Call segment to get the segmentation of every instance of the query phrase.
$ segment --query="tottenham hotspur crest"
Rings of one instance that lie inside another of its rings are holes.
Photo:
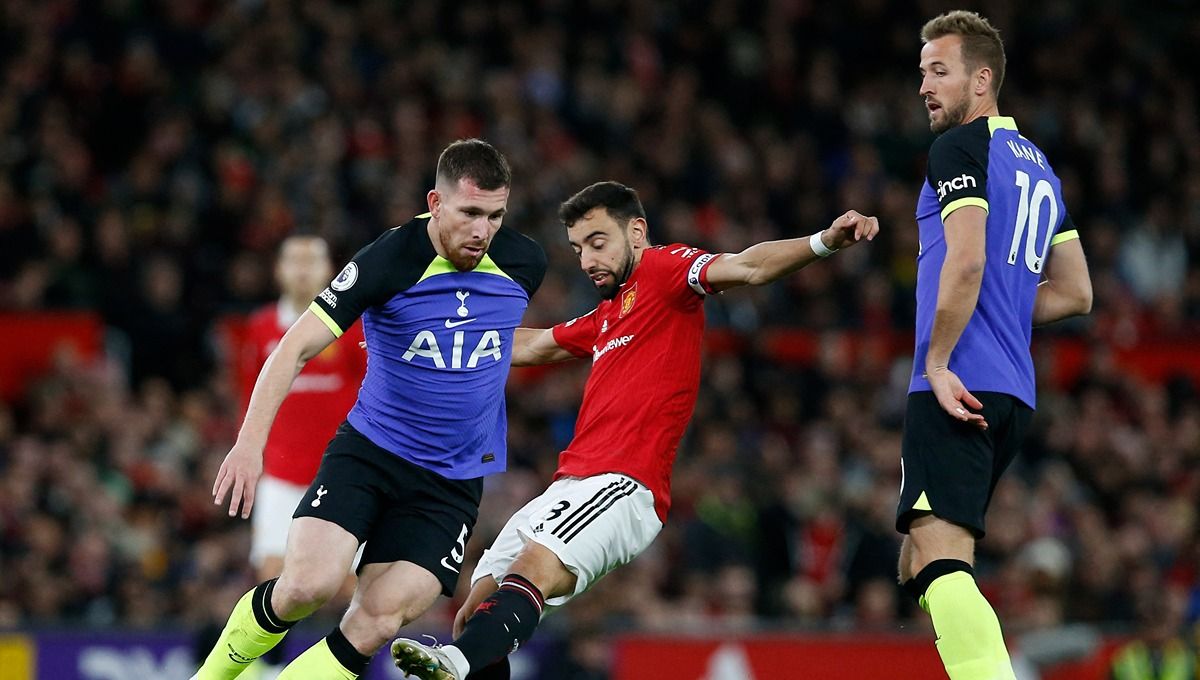
[[[471,295],[469,291],[458,290],[455,294],[460,303],[460,304],[457,310],[457,314],[460,318],[464,318],[470,313],[466,305],[466,299]]]

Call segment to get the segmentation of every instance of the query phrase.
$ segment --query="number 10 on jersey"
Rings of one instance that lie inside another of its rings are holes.
[[[1046,252],[1053,234],[1054,226],[1058,224],[1059,209],[1056,196],[1050,183],[1044,179],[1038,180],[1030,193],[1030,175],[1020,170],[1016,171],[1015,183],[1020,190],[1015,227],[1007,262],[1010,266],[1016,264],[1021,243],[1021,236],[1025,235],[1025,264],[1030,271],[1040,275],[1044,264]],[[1043,203],[1049,201],[1049,211],[1044,234],[1039,249],[1037,239]]]

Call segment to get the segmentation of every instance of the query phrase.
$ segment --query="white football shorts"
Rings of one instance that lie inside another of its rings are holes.
[[[251,515],[252,524],[250,562],[256,569],[260,568],[264,559],[271,556],[285,557],[288,534],[294,513],[309,489],[308,485],[299,485],[265,474],[260,477],[256,490],[255,500]],[[360,544],[351,568],[352,573],[356,570],[363,552],[363,548]]]
[[[472,576],[472,584],[485,577],[501,581],[528,541],[537,542],[553,552],[577,578],[575,590],[569,595],[546,599],[546,605],[560,606],[581,593],[610,571],[633,560],[651,544],[663,526],[656,513],[653,493],[641,483],[622,474],[607,473],[583,478],[569,477],[554,481],[545,492],[522,507],[506,524],[489,549],[485,551]]]
[[[251,513],[252,531],[250,558],[251,564],[258,569],[266,557],[274,556],[282,558],[285,553],[289,528],[292,520],[292,516],[308,489],[308,485],[299,485],[265,474],[260,477],[256,490],[254,506]]]

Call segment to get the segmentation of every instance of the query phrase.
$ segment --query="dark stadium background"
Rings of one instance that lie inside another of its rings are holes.
[[[484,136],[513,161],[514,187],[506,224],[545,243],[552,266],[526,324],[549,325],[595,304],[554,216],[558,202],[592,181],[617,178],[642,192],[654,239],[732,251],[762,239],[811,234],[849,207],[880,218],[882,237],[773,286],[712,299],[704,387],[675,471],[673,516],[654,548],[546,622],[513,677],[554,679],[941,678],[928,623],[893,584],[900,420],[910,361],[916,243],[913,209],[931,136],[917,92],[918,28],[951,3],[874,0],[409,2],[130,0],[7,0],[0,4],[0,600],[0,678],[187,678],[193,668],[190,631],[224,616],[251,582],[247,522],[230,520],[210,502],[212,478],[239,424],[230,363],[241,315],[274,297],[271,262],[281,237],[299,231],[324,235],[342,260],[377,233],[422,211],[437,152],[456,137]],[[1195,64],[1200,18],[1195,2],[965,2],[1001,27],[1010,59],[1000,106],[1044,149],[1059,175],[1089,258],[1097,300],[1092,316],[1035,332],[1041,403],[1024,456],[997,490],[977,570],[1027,678],[1103,678],[1110,652],[1132,636],[1176,634],[1189,645],[1200,610],[1200,345],[1200,91]],[[514,374],[509,391],[512,471],[490,479],[470,563],[509,514],[544,485],[571,430],[587,366]],[[445,634],[454,611],[447,600],[428,613],[419,630]],[[294,654],[333,623],[333,610],[289,639]]]

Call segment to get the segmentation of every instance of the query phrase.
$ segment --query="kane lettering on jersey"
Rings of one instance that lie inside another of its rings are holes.
[[[593,364],[585,389],[573,439],[562,453],[555,477],[588,476],[616,471],[643,482],[654,494],[657,515],[665,522],[670,503],[670,478],[676,451],[694,408],[699,386],[701,350],[704,325],[703,297],[712,291],[707,282],[707,268],[717,256],[685,245],[677,244],[644,250],[640,263],[612,300],[602,301],[594,311],[552,328],[556,344],[580,357],[592,357]]]
[[[337,336],[361,315],[368,352],[367,370],[358,399],[346,419],[377,446],[450,479],[468,479],[503,471],[506,465],[506,415],[504,389],[511,361],[513,334],[546,270],[546,257],[538,243],[510,228],[500,228],[480,264],[473,271],[461,272],[435,252],[428,233],[428,213],[388,231],[360,251],[309,307]]]
[[[986,210],[986,264],[976,308],[952,354],[949,366],[970,390],[1005,392],[1035,408],[1035,378],[1030,348],[1034,300],[1051,246],[1078,237],[1064,202],[1060,182],[1039,147],[1020,134],[1012,117],[984,117],[942,133],[930,149],[926,182],[919,197],[916,214],[920,241],[918,260],[916,346],[910,392],[931,390],[923,374],[937,302],[940,275],[946,252],[943,221],[958,208],[976,206]]]
[[[326,445],[355,402],[366,366],[365,355],[357,344],[362,338],[361,324],[354,324],[345,334],[308,362],[293,383],[274,420],[264,451],[263,464],[264,473],[296,485],[307,486],[315,476]],[[248,319],[244,344],[240,354],[239,371],[241,377],[243,413],[248,403],[257,377],[263,365],[293,321],[277,303],[262,307]]]

